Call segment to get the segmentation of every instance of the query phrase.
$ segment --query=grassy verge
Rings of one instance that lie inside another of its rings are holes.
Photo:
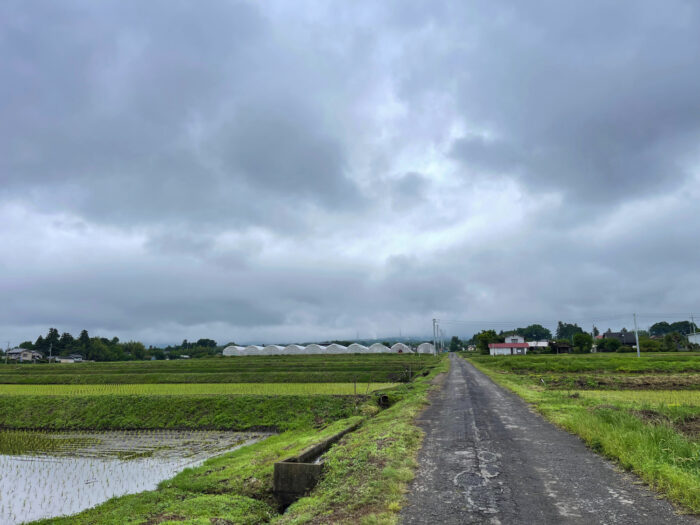
[[[207,396],[55,396],[0,396],[0,428],[9,429],[74,430],[169,429],[207,429],[230,430],[271,429],[279,431],[304,428],[317,428],[339,419],[357,415],[360,405],[367,400],[362,396],[245,396],[229,395]]]
[[[532,404],[549,420],[571,432],[579,435],[594,450],[618,461],[623,468],[634,472],[655,489],[695,513],[700,513],[700,442],[695,438],[684,434],[674,426],[672,416],[683,418],[698,416],[697,406],[687,405],[676,407],[650,405],[648,400],[631,403],[632,399],[612,396],[601,399],[593,395],[575,391],[547,390],[527,376],[514,374],[503,370],[498,358],[494,359],[494,363],[501,370],[495,370],[486,362],[477,358],[470,361],[479,369],[498,383],[514,392]],[[665,413],[667,417],[655,419],[643,416],[650,413]]]
[[[309,497],[303,498],[291,506],[284,515],[272,521],[276,524],[300,524],[304,523],[325,524],[396,524],[407,483],[413,478],[416,465],[416,459],[424,434],[414,423],[414,419],[427,403],[427,395],[432,386],[431,381],[438,373],[447,371],[450,362],[444,358],[430,374],[401,389],[398,402],[365,422],[360,429],[350,434],[327,453],[323,477]]]

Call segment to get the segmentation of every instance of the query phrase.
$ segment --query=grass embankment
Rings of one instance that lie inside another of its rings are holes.
[[[432,386],[431,380],[438,374],[448,370],[449,360],[444,356],[428,376],[419,378],[411,384],[398,388],[398,402],[365,422],[360,429],[350,434],[327,453],[323,477],[309,497],[303,498],[291,506],[283,516],[272,521],[276,524],[330,523],[337,524],[395,524],[398,520],[398,513],[405,495],[406,484],[413,478],[416,465],[416,459],[424,434],[414,423],[414,419],[427,403],[427,395]]]
[[[360,420],[362,416],[346,418],[319,429],[310,428],[287,431],[261,442],[209,460],[200,467],[186,470],[174,478],[160,484],[158,490],[120,497],[71,517],[46,520],[37,523],[61,525],[115,524],[227,524],[248,525],[264,523],[289,524],[315,523],[382,524],[396,523],[406,484],[412,477],[423,434],[412,421],[426,403],[431,379],[450,365],[444,358],[428,375],[389,391],[389,396],[395,403],[389,408],[380,412],[374,403],[368,403],[359,408],[365,419],[360,429],[347,435],[327,453],[323,477],[311,494],[295,503],[282,515],[278,514],[272,491],[273,462],[292,456]]]
[[[0,396],[0,429],[84,430],[163,429],[208,429],[231,430],[272,429],[280,431],[302,428],[315,428],[336,420],[356,415],[363,400],[363,396],[243,396],[239,395],[193,396],[184,395],[178,396],[23,396]]]
[[[163,395],[173,396],[188,395],[254,395],[277,396],[320,395],[365,395],[378,390],[394,387],[397,383],[236,383],[196,383],[194,384],[108,384],[68,385],[64,384],[52,385],[0,385],[0,395],[74,396],[134,395],[138,396]]]
[[[570,373],[574,370],[600,370],[605,373],[611,370],[620,371],[620,357],[604,356],[561,356],[469,357],[472,363],[498,383],[510,389],[535,406],[546,418],[569,431],[580,435],[592,449],[618,461],[623,468],[633,471],[658,491],[695,513],[700,513],[700,442],[694,422],[700,421],[700,412],[696,392],[688,391],[664,392],[563,390],[549,387],[540,380],[542,372],[565,369]],[[669,363],[663,364],[664,356],[658,356],[626,365],[635,371],[663,370],[666,374],[676,370],[680,373],[697,369],[696,357],[671,355]],[[528,375],[523,370],[537,371]]]
[[[0,364],[0,384],[129,384],[196,383],[298,383],[407,382],[430,365],[431,356],[411,354],[344,354],[336,355],[268,356],[224,357],[190,360],[117,362],[112,363],[34,364]]]
[[[274,462],[296,454],[308,446],[332,435],[360,419],[356,417],[338,421],[321,429],[308,429],[291,431],[271,437],[263,441],[208,460],[202,466],[185,470],[170,480],[162,482],[157,490],[114,498],[94,508],[69,517],[43,520],[35,523],[63,525],[74,525],[171,524],[225,524],[248,525],[267,523],[277,515],[277,508],[271,491]]]

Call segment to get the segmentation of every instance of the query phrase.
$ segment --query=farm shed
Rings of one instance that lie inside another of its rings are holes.
[[[368,347],[365,346],[358,343],[354,343],[349,346],[348,347],[348,353],[368,353],[369,351]]]
[[[338,344],[334,343],[332,344],[327,346],[326,349],[325,353],[332,354],[344,354],[348,353],[348,347]]]
[[[304,353],[307,354],[322,354],[326,353],[326,348],[327,347],[316,344],[312,344],[307,346],[306,345]]]
[[[505,343],[489,343],[489,349],[490,355],[522,355],[526,354],[529,346],[526,342],[507,342]]]
[[[223,349],[222,354],[224,356],[240,356],[244,355],[245,348],[240,346],[232,345]]]
[[[420,344],[417,349],[417,353],[422,354],[434,354],[435,352],[435,348],[433,344],[425,342],[425,343]]]
[[[387,353],[391,352],[390,348],[389,348],[383,344],[379,343],[374,343],[368,348],[369,353]]]
[[[391,351],[395,353],[413,353],[413,352],[410,347],[402,343],[396,343],[391,347]]]

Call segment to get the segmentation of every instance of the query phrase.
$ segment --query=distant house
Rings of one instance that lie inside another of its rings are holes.
[[[523,336],[514,335],[510,335],[505,338],[507,342],[501,343],[491,343],[488,345],[490,355],[526,355],[529,345],[524,340]]]
[[[554,353],[571,353],[573,348],[572,344],[565,341],[554,341],[550,343],[550,347],[553,349]]]
[[[44,358],[43,354],[37,351],[20,348],[15,348],[7,351],[7,356],[8,360],[23,362],[31,362],[39,360]]]
[[[613,332],[609,330],[603,334],[603,339],[617,339],[622,345],[629,346],[636,346],[636,340],[634,332],[630,332],[626,331],[622,332]]]
[[[70,354],[68,357],[68,358],[73,360],[73,362],[82,362],[83,360],[83,356],[80,354]]]

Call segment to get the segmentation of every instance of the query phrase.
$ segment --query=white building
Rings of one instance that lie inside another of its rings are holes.
[[[700,344],[700,332],[692,334],[690,334],[688,336],[688,340],[690,343],[699,344]]]
[[[7,351],[7,359],[22,362],[32,362],[38,360],[43,359],[44,355],[39,352],[33,350],[29,350],[21,348],[15,348]]]
[[[528,344],[521,340],[524,339],[520,337],[521,341],[511,341],[503,343],[489,343],[489,349],[490,355],[522,355],[527,354]],[[506,339],[511,339],[511,336]]]

